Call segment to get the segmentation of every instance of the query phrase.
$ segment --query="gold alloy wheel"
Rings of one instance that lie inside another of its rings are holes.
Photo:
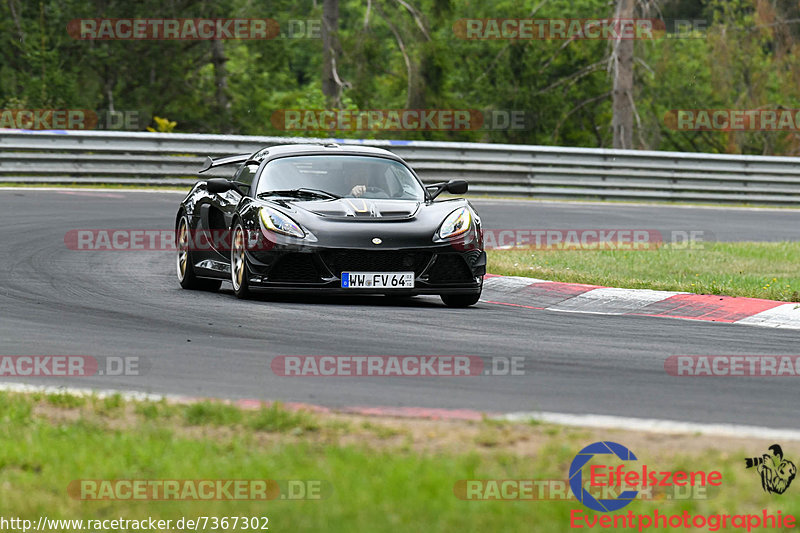
[[[234,290],[238,291],[241,287],[245,270],[245,261],[244,238],[241,226],[237,226],[234,232],[233,240],[231,264],[232,282]]]
[[[189,244],[188,229],[186,223],[185,218],[182,218],[179,225],[177,248],[177,274],[180,281],[185,279],[189,257]]]

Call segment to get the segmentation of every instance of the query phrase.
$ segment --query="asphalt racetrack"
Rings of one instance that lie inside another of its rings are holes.
[[[176,279],[173,253],[153,251],[74,251],[66,247],[63,236],[71,229],[171,229],[181,193],[106,190],[101,192],[26,190],[0,190],[0,355],[74,354],[140,357],[146,371],[140,376],[17,379],[29,383],[231,398],[251,398],[304,402],[332,406],[400,406],[478,409],[493,412],[539,411],[611,415],[708,423],[730,423],[797,429],[797,379],[711,378],[679,378],[666,375],[663,364],[668,355],[798,354],[798,331],[646,317],[578,314],[510,307],[482,302],[469,309],[446,309],[437,297],[390,298],[264,298],[238,302],[227,282],[217,294],[181,290]],[[757,210],[474,200],[487,228],[604,228],[697,229],[712,232],[718,240],[796,240],[796,210]],[[283,377],[273,374],[269,363],[279,355],[457,355],[525,357],[525,375],[514,376],[360,378]],[[484,290],[486,300],[500,300],[503,296]]]

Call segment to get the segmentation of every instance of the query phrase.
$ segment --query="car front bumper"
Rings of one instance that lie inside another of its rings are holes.
[[[456,294],[479,293],[482,287],[483,276],[486,272],[486,253],[476,249],[463,251],[457,250],[449,245],[423,248],[386,250],[325,248],[307,247],[303,249],[276,247],[269,251],[247,252],[248,268],[250,272],[249,280],[252,288],[261,288],[276,292],[317,292],[351,294],[392,294],[405,295],[428,294]],[[414,288],[341,288],[341,272],[399,272],[413,270],[415,275]]]

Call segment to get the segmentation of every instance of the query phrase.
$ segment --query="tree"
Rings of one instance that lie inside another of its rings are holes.
[[[612,100],[613,118],[612,116],[613,148],[618,149],[632,149],[634,110],[634,87],[633,82],[634,52],[634,40],[621,38],[621,32],[617,32],[617,36],[612,44],[612,51],[609,60],[613,78]],[[635,0],[617,0],[615,15],[617,27],[621,27],[623,21],[633,20]]]
[[[339,28],[339,0],[323,0],[322,35],[322,45],[323,49],[322,60],[322,91],[328,101],[328,108],[341,108],[341,92],[343,85],[338,73],[337,61],[339,56],[338,32]]]

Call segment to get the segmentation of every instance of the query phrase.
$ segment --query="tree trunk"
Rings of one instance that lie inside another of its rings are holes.
[[[211,41],[212,61],[214,66],[214,70],[216,93],[215,95],[218,112],[218,128],[220,133],[232,133],[230,104],[228,98],[228,84],[226,63],[228,59],[225,55],[222,41],[215,39]]]
[[[322,91],[327,101],[328,108],[341,108],[341,88],[336,70],[337,60],[337,42],[339,11],[339,0],[323,0],[322,40],[323,52]]]
[[[630,39],[617,39],[613,44],[612,58],[613,88],[612,96],[613,108],[612,128],[613,132],[613,148],[620,149],[632,149],[633,117],[633,47],[634,41]],[[621,23],[620,19],[628,21],[633,19],[635,0],[617,0],[616,14],[617,24]]]

